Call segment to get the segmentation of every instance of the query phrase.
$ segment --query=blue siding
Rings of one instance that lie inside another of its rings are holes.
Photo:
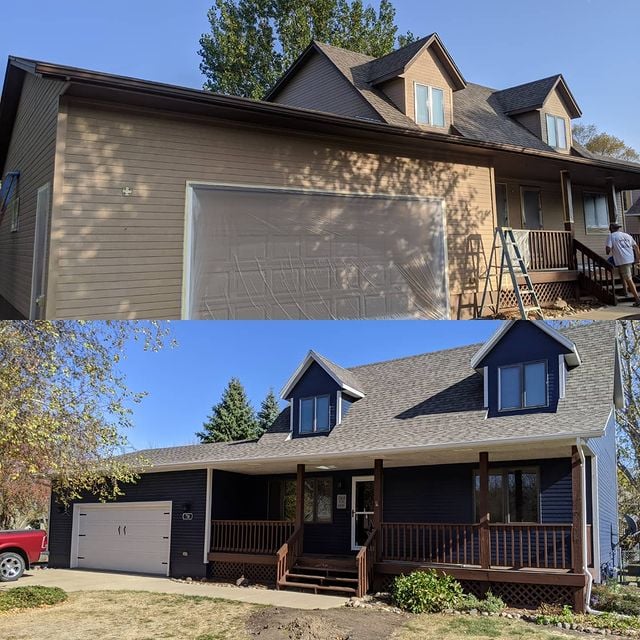
[[[496,417],[502,415],[520,415],[526,413],[556,412],[559,399],[559,355],[569,353],[569,351],[531,322],[517,322],[479,365],[488,367],[489,385],[489,417]],[[541,360],[547,360],[548,378],[548,407],[510,412],[500,412],[498,396],[498,373],[499,367]]]
[[[597,489],[599,520],[600,566],[603,570],[603,578],[607,576],[605,572],[617,566],[617,550],[612,549],[612,543],[617,543],[619,534],[618,523],[617,478],[617,467],[615,434],[616,426],[615,419],[613,415],[607,426],[604,437],[589,440],[588,445],[597,457]]]

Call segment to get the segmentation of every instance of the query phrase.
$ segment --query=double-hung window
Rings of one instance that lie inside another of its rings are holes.
[[[300,433],[312,433],[328,431],[330,428],[330,395],[324,395],[307,398],[300,399]]]
[[[590,193],[585,193],[583,198],[584,206],[585,224],[587,230],[608,230],[610,224],[607,198],[604,194]]]
[[[567,128],[566,121],[564,118],[548,114],[546,115],[547,133],[547,141],[550,146],[559,149],[567,149]]]
[[[305,480],[304,493],[304,521],[308,523],[332,523],[333,494],[333,486],[331,478],[310,478]]]
[[[547,375],[547,361],[536,362],[500,367],[499,372],[499,405],[500,411],[510,411],[531,408],[544,407],[548,405]]]
[[[415,83],[415,102],[416,122],[419,124],[441,127],[445,127],[445,110],[444,103],[445,97],[444,90]]]
[[[518,522],[539,522],[539,505],[540,499],[539,474],[537,468],[523,468],[521,469],[498,469],[489,471],[489,486],[488,503],[491,522],[499,523]],[[479,474],[476,470],[474,474],[474,497],[476,522],[480,521],[479,504]]]

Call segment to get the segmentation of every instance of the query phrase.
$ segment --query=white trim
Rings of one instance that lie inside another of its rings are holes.
[[[572,352],[564,355],[568,365],[573,366],[579,366],[581,362],[579,354],[576,345],[560,333],[543,321],[537,320],[533,321],[529,321],[563,346]],[[471,367],[476,370],[482,361],[502,339],[510,329],[514,327],[520,321],[512,320],[504,323],[473,357],[471,361]]]
[[[484,401],[483,408],[489,408],[489,370],[486,365],[483,369],[483,373]]]
[[[356,545],[355,537],[356,521],[355,517],[356,515],[356,490],[355,490],[357,482],[374,482],[375,478],[371,475],[366,476],[352,476],[351,507],[351,551],[358,551],[361,547]],[[357,512],[363,514],[373,514],[373,512],[364,512]]]
[[[340,425],[342,421],[342,393],[339,389],[336,393],[336,426]]]
[[[193,223],[192,209],[193,201],[193,187],[189,181],[186,181],[186,188],[184,227],[183,233],[184,235],[183,246],[183,265],[181,315],[181,319],[191,319],[190,311],[191,303],[191,263],[192,245]]]
[[[288,403],[289,401],[290,411],[290,423],[289,425],[290,433],[293,433],[294,417],[294,410],[295,412],[294,404],[294,400],[293,398],[289,398]]]
[[[414,93],[414,118],[416,123],[420,126],[428,126],[437,129],[446,129],[447,127],[446,98],[448,91],[443,88],[414,81],[413,85]],[[418,122],[418,87],[426,88],[428,97],[428,106],[429,122]],[[442,92],[443,97],[443,101],[442,105],[443,109],[443,125],[434,124],[433,109],[433,91],[434,89]],[[449,86],[449,93],[452,90]]]
[[[51,207],[51,183],[48,182],[37,189],[36,203],[35,224],[33,244],[33,253],[31,275],[31,285],[29,319],[32,320],[37,320],[39,316],[37,298],[46,295],[45,276],[48,266],[48,247],[47,236],[49,232],[49,214]],[[40,273],[36,273],[36,268],[39,257],[38,254],[38,241],[41,233],[45,240],[41,260],[41,269]],[[38,207],[42,193],[46,193],[45,205],[43,205],[44,210]],[[36,296],[37,286],[41,287],[40,295]]]
[[[559,368],[559,399],[565,399],[566,395],[567,371],[566,362],[563,354],[559,354],[558,358],[559,362],[558,364]]]
[[[79,510],[86,508],[99,507],[107,509],[114,508],[159,507],[163,506],[169,510],[169,538],[167,548],[166,576],[170,576],[170,562],[173,521],[172,504],[171,500],[163,501],[118,502],[104,503],[73,503],[70,561],[70,568],[77,568],[78,564],[78,540],[79,518]]]
[[[209,467],[207,468],[206,481],[206,493],[205,516],[204,550],[203,563],[208,565],[208,556],[211,546],[212,495],[213,469]]]
[[[600,538],[599,488],[598,477],[598,457],[593,454],[590,458],[591,462],[591,481],[592,503],[592,529],[593,551],[593,571],[594,579],[597,583],[601,581],[601,561]]]

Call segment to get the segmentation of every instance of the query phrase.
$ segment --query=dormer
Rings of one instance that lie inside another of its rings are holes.
[[[358,380],[351,372],[339,366],[311,350],[282,390],[280,396],[290,404],[290,430],[292,438],[328,435],[335,426],[340,424],[347,413],[351,404],[364,397],[364,393]]]
[[[395,105],[404,114],[421,127],[431,131],[449,132],[454,123],[453,104],[453,92],[466,88],[466,82],[455,63],[437,34],[434,34],[368,63],[370,85],[382,91]]]
[[[503,325],[472,359],[472,367],[481,373],[484,379],[484,399],[488,418],[533,413],[556,413],[559,404],[566,396],[567,381],[570,371],[581,364],[576,345],[544,322],[514,321]]]
[[[501,105],[505,114],[513,118],[535,135],[559,153],[570,154],[572,145],[571,120],[581,117],[582,113],[566,83],[562,75],[558,75],[521,85],[500,91],[495,94]]]

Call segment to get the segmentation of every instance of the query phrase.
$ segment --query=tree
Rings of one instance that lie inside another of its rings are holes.
[[[280,413],[280,408],[273,390],[271,388],[263,401],[257,416],[258,431],[261,436],[275,421]]]
[[[202,443],[230,442],[257,438],[258,433],[258,427],[254,411],[249,402],[244,387],[237,378],[232,378],[226,388],[219,403],[214,406],[211,414],[203,425],[204,429],[196,434]]]
[[[86,322],[59,321],[17,322],[6,321],[0,324],[0,529],[14,526],[22,520],[37,520],[48,497],[50,485],[62,503],[67,504],[86,490],[94,493],[98,500],[110,500],[123,493],[120,484],[136,480],[136,471],[143,462],[134,457],[126,462],[118,457],[128,446],[125,431],[130,426],[131,406],[142,399],[144,394],[130,391],[118,366],[130,341],[141,341],[146,349],[160,349],[168,332],[164,326],[152,323]]]
[[[239,0],[215,0],[215,5],[207,12],[211,30],[200,38],[201,70],[207,79],[203,88],[213,91],[256,99],[261,99],[309,44],[314,39],[376,57],[384,55],[392,51],[397,40],[403,47],[416,39],[411,32],[399,37],[395,19],[395,9],[389,0],[380,0],[378,12],[371,6],[364,6],[363,0]]]
[[[573,127],[573,139],[593,153],[613,158],[630,161],[640,161],[640,154],[618,137],[599,131],[595,125],[584,125],[578,124]]]

